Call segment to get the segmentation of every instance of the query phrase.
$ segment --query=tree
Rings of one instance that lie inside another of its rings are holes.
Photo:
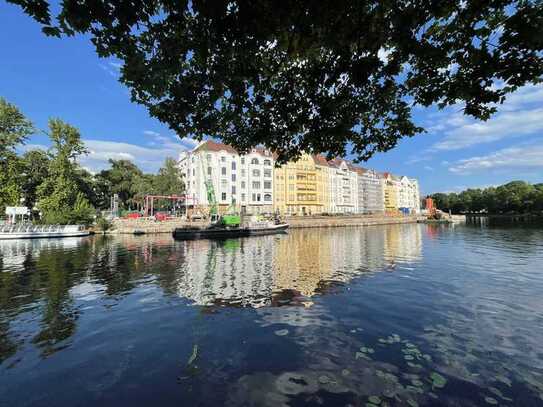
[[[133,201],[133,199],[137,191],[138,180],[142,178],[143,174],[142,172],[135,164],[128,160],[116,160],[110,159],[111,168],[100,172],[99,176],[108,182],[111,187],[111,194],[119,194],[119,199],[121,204],[124,208],[128,208]]]
[[[0,214],[3,214],[6,206],[14,205],[18,205],[22,196],[21,179],[21,163],[15,152],[15,147],[23,143],[34,131],[32,123],[21,113],[17,107],[9,103],[4,99],[0,97]]]
[[[446,211],[450,210],[455,213],[470,212],[486,212],[491,214],[508,213],[523,213],[532,212],[537,213],[543,211],[543,184],[538,184],[532,185],[523,181],[514,181],[497,187],[491,187],[484,189],[469,189],[458,194],[452,193],[448,194],[442,193],[437,193],[432,195],[437,207],[442,210]]]
[[[261,143],[277,152],[280,161],[299,155],[302,150],[312,153],[324,152],[332,156],[342,156],[350,149],[359,158],[366,159],[376,152],[393,148],[402,137],[410,137],[422,131],[412,120],[411,111],[415,105],[443,107],[461,103],[467,115],[486,121],[507,95],[525,84],[538,82],[543,72],[543,2],[536,0],[515,1],[511,0],[422,0],[406,2],[327,0],[285,0],[279,6],[275,0],[153,1],[136,0],[128,5],[122,1],[65,1],[52,7],[47,0],[11,0],[43,26],[44,34],[57,36],[87,33],[101,57],[118,57],[123,63],[120,80],[131,88],[132,100],[147,106],[151,115],[166,123],[182,137],[190,135],[200,139],[206,135],[215,135],[242,151]],[[59,10],[52,18],[52,9]]]
[[[30,150],[23,154],[21,158],[22,168],[22,191],[25,198],[25,205],[31,209],[36,205],[37,199],[37,191],[40,184],[48,177],[49,165],[50,160],[48,154],[42,150]]]
[[[77,158],[86,151],[79,132],[76,128],[58,119],[50,119],[49,124],[49,136],[53,145],[50,151],[50,159],[47,178],[38,186],[38,207],[42,214],[42,220],[46,223],[57,223],[66,224],[79,222],[82,218],[82,213],[85,213],[90,205],[79,189],[77,181],[78,166],[76,162]]]
[[[182,181],[180,168],[179,168],[175,159],[167,157],[163,165],[159,170],[158,174],[154,177],[153,188],[153,193],[163,195],[179,195],[184,192],[184,185]]]
[[[0,97],[0,160],[4,160],[10,157],[14,154],[14,148],[18,145],[24,143],[28,137],[34,132],[34,128],[32,124],[19,110],[16,106],[7,102],[4,98]]]

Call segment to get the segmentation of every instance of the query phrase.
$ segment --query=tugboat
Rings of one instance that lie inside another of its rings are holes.
[[[242,217],[235,211],[235,201],[231,204],[224,215],[219,215],[214,188],[211,179],[205,179],[204,182],[206,188],[207,198],[210,205],[210,211],[209,211],[211,222],[207,227],[190,227],[176,228],[173,232],[173,237],[180,240],[199,239],[222,239],[273,234],[280,233],[285,233],[289,226],[287,223],[282,223],[278,217],[273,220],[260,219],[257,217],[251,217],[248,222],[242,222]],[[205,173],[203,167],[201,173]]]

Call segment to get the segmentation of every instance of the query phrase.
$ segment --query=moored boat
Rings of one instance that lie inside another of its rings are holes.
[[[237,227],[212,226],[200,228],[196,227],[176,228],[173,233],[173,238],[183,240],[198,239],[223,239],[240,237],[257,236],[281,233],[285,233],[290,225],[283,223],[276,224],[272,222],[257,222]]]
[[[83,226],[79,225],[37,225],[23,224],[21,225],[4,225],[0,226],[0,240],[17,239],[53,238],[87,236],[91,233]]]

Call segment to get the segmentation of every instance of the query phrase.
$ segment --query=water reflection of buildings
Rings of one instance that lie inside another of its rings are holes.
[[[252,306],[279,305],[299,297],[301,302],[336,283],[345,283],[366,272],[385,270],[393,263],[412,262],[422,258],[422,239],[420,226],[414,225],[391,225],[382,227],[358,228],[344,228],[293,230],[287,236],[274,236],[217,242],[203,240],[184,243],[185,259],[180,270],[178,293],[201,305],[224,304],[238,306]]]

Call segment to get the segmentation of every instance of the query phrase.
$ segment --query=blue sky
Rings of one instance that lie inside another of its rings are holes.
[[[36,23],[20,11],[19,7],[2,2],[0,8],[0,95],[16,105],[41,129],[46,129],[49,117],[58,117],[79,128],[90,152],[82,161],[82,165],[94,171],[107,167],[107,158],[124,158],[133,160],[146,171],[157,171],[166,156],[176,157],[180,151],[195,146],[191,139],[181,139],[157,120],[150,117],[145,108],[131,102],[127,88],[117,81],[119,64],[115,61],[98,58],[89,39],[81,36],[61,39],[45,37]],[[532,182],[543,182],[543,85],[525,87],[512,96],[488,122],[478,122],[462,115],[460,105],[443,110],[417,108],[414,112],[416,123],[426,128],[428,132],[410,139],[405,139],[392,151],[378,154],[363,166],[419,179],[422,192],[457,191],[470,187],[483,187],[520,179]],[[49,145],[45,135],[35,135],[25,148]]]

